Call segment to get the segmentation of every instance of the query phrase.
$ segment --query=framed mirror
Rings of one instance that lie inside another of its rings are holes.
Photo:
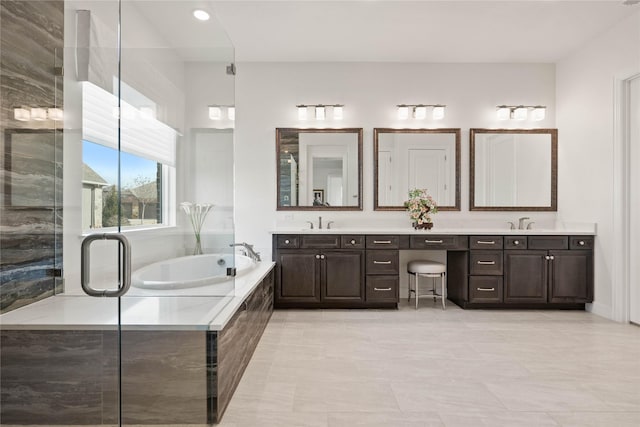
[[[408,191],[413,188],[426,188],[436,201],[439,211],[460,211],[460,129],[402,129],[374,128],[374,210],[405,210],[403,203],[408,199]]]
[[[362,210],[362,146],[363,128],[319,129],[276,128],[277,179],[277,210]]]
[[[483,211],[557,211],[557,129],[539,129],[527,130],[505,129],[470,129],[470,210]]]

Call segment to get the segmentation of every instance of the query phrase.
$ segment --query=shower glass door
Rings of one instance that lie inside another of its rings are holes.
[[[211,2],[106,0],[102,1],[2,1],[0,10],[2,134],[1,281],[0,418],[3,424],[61,425],[208,424],[212,375],[209,325],[235,294],[233,199],[234,50],[215,18]],[[193,13],[197,8],[209,13],[209,20],[197,21]],[[87,288],[99,294],[106,289],[113,297],[87,296]],[[114,292],[130,281],[131,287],[119,297]]]

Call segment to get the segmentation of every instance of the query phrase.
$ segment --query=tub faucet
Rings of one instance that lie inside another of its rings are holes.
[[[518,229],[525,229],[524,221],[531,219],[528,217],[521,217],[520,219],[519,217],[518,224],[519,224]]]
[[[248,244],[245,242],[241,242],[243,243],[235,243],[228,245],[231,247],[242,246],[247,256],[251,258],[253,260],[257,262],[261,262],[260,254],[261,253],[257,252],[253,249],[253,245]]]

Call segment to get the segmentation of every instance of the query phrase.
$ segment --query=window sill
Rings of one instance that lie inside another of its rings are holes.
[[[136,235],[142,235],[149,234],[153,232],[159,232],[163,234],[168,231],[177,230],[178,227],[174,225],[157,225],[155,226],[148,226],[132,227],[128,227],[120,231],[122,234],[135,236]],[[109,228],[94,229],[95,231],[85,231],[78,237],[83,238],[95,234],[113,234],[119,232],[117,227],[107,227]]]

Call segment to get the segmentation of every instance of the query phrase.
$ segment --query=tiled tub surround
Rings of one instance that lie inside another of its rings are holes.
[[[415,251],[441,251],[447,265],[448,298],[464,308],[582,308],[593,300],[593,247],[594,247],[594,226],[540,230],[438,229],[429,231],[415,231],[407,228],[333,229],[332,230],[281,229],[273,232],[273,258],[276,263],[275,306],[283,308],[395,308],[400,298],[406,298],[406,290],[400,291],[400,283],[406,270],[403,262],[404,255]],[[415,260],[424,255],[406,255]]]
[[[256,269],[237,279],[235,295],[226,297],[184,296],[155,297],[145,296],[123,297],[122,364],[122,381],[123,422],[129,424],[212,424],[220,420],[264,330],[273,310],[273,264],[262,262]],[[1,316],[2,325],[0,357],[2,393],[0,418],[4,424],[77,425],[93,425],[117,422],[117,360],[116,300],[74,296],[62,296],[48,299]],[[105,313],[101,319],[97,313]]]

